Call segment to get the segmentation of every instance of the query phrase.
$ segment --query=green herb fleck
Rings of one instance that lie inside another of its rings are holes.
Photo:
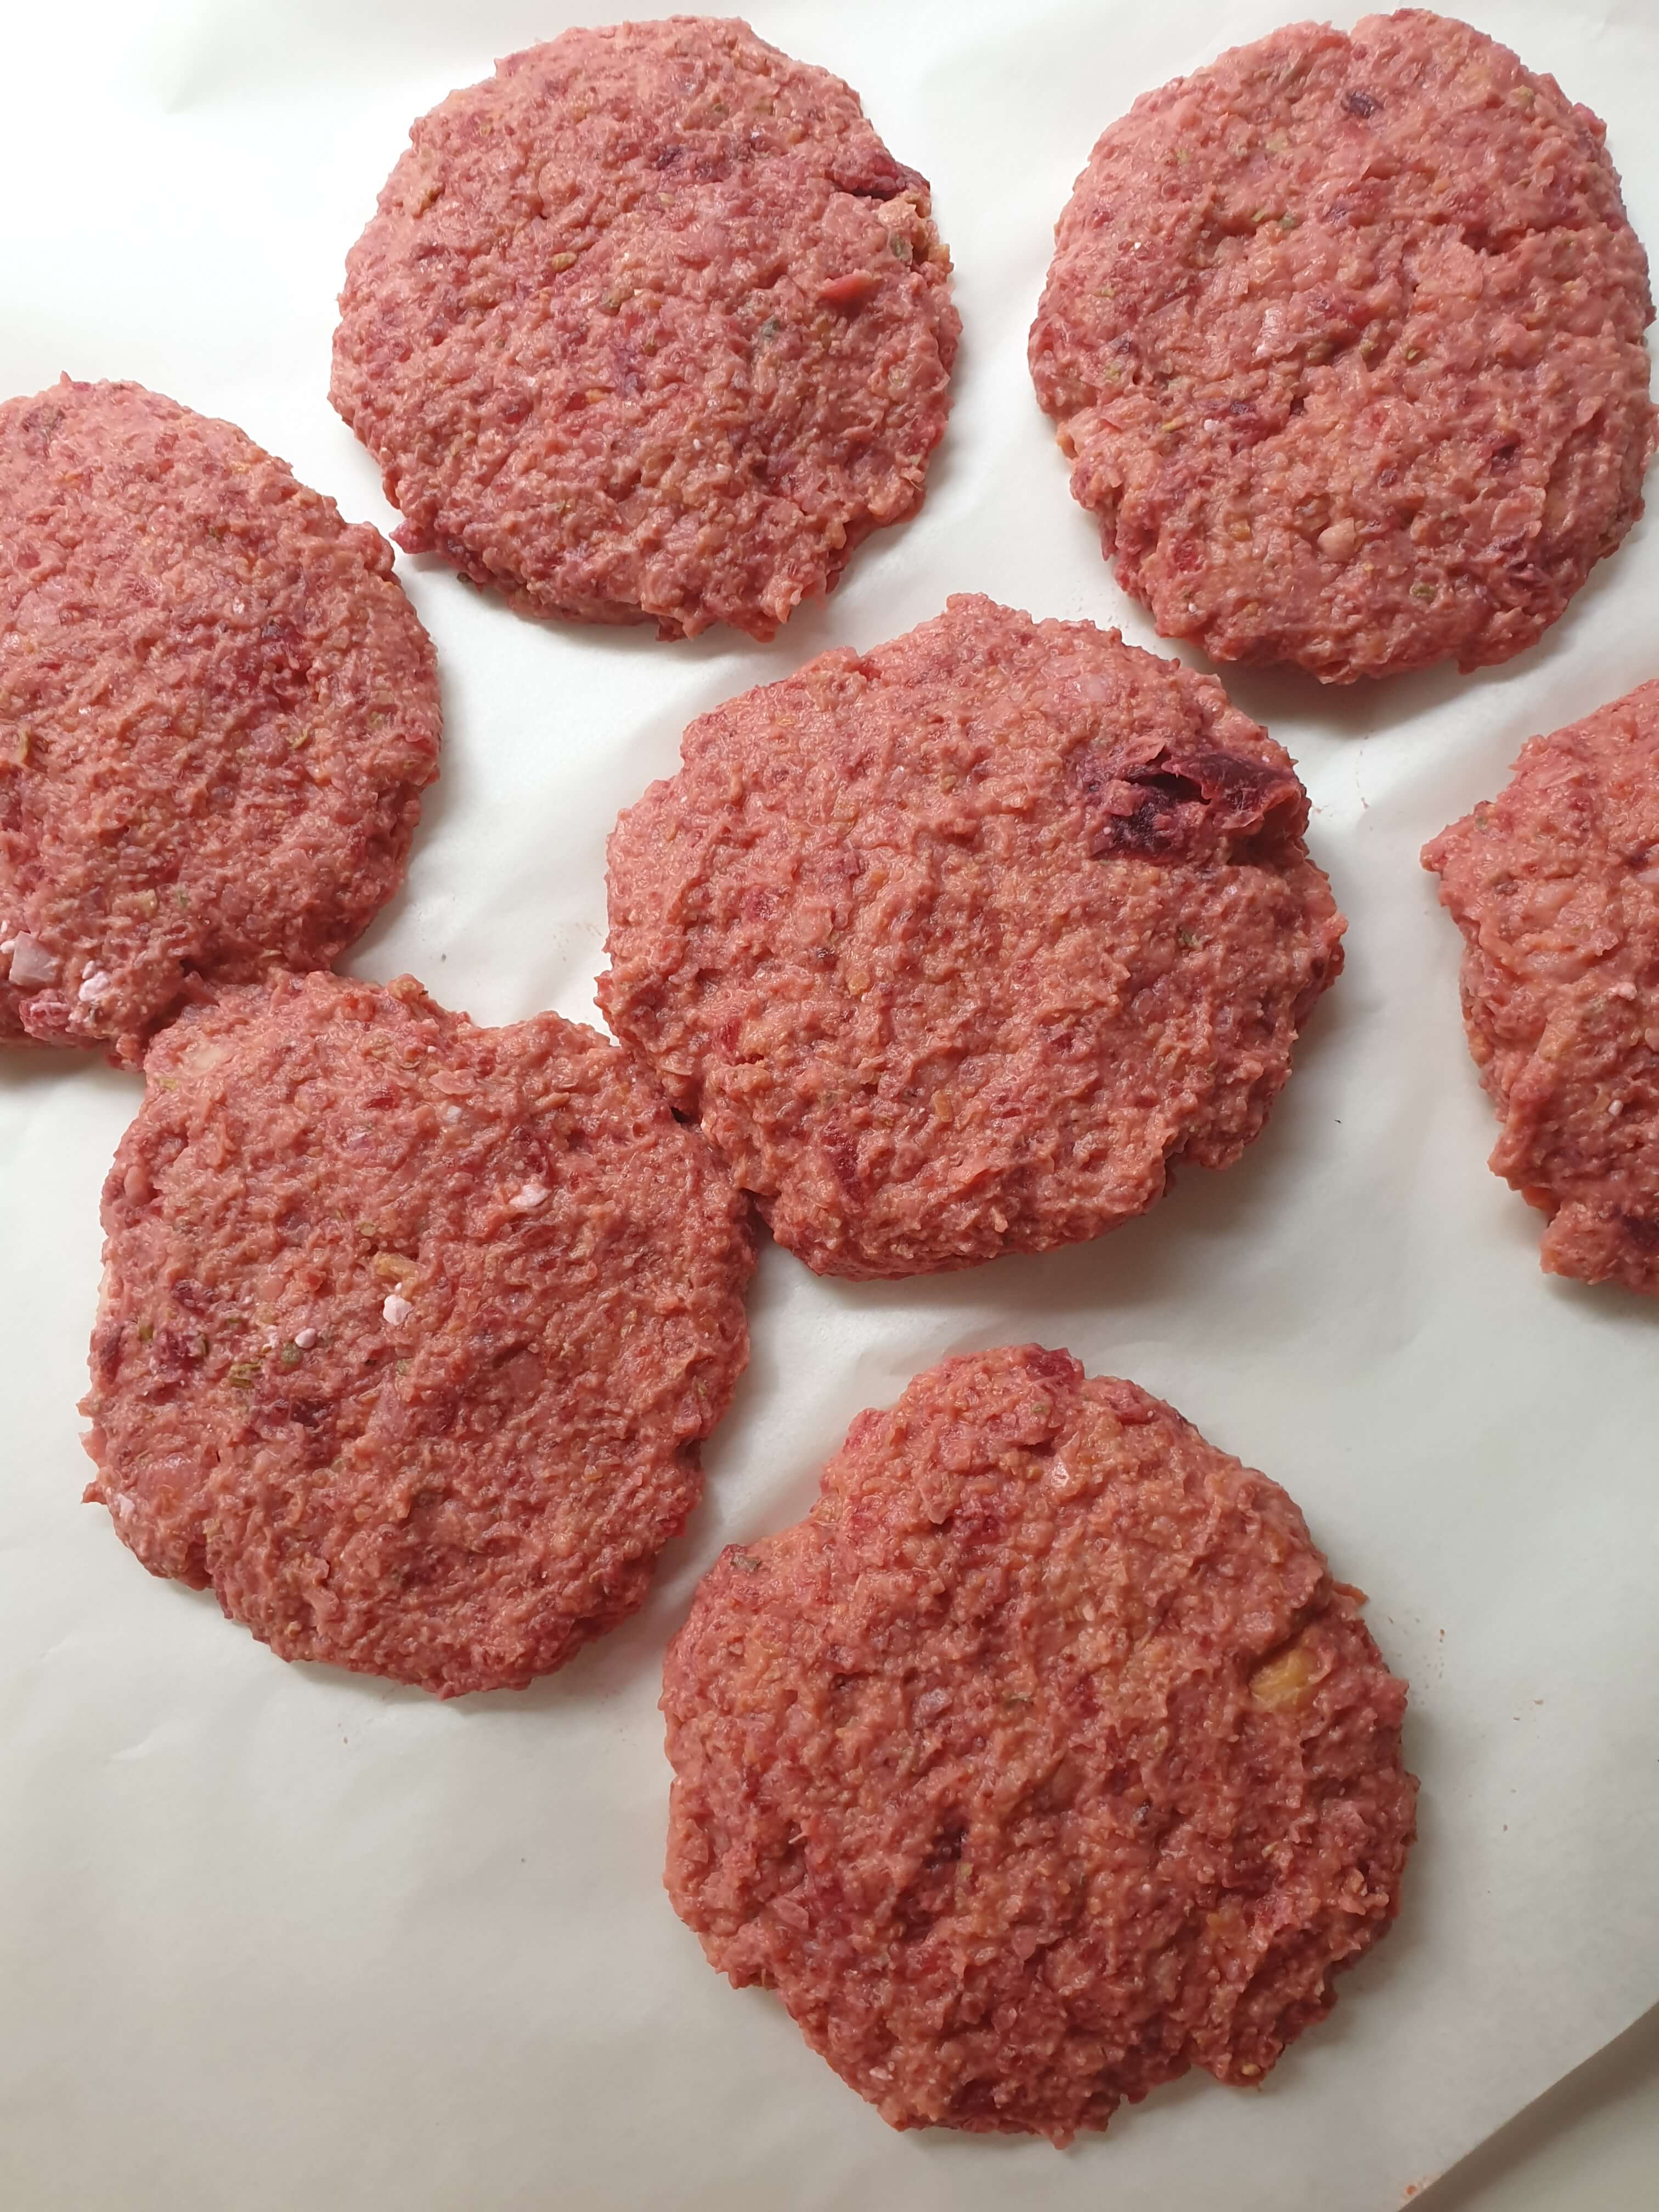
[[[301,1363],[302,1354],[295,1343],[290,1340],[283,1342],[279,1354],[280,1365],[284,1369],[291,1370]]]
[[[259,1374],[259,1364],[253,1361],[239,1361],[233,1364],[228,1370],[226,1380],[231,1387],[238,1389],[251,1389],[257,1381]]]

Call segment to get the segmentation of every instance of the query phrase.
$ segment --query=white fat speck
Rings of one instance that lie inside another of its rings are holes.
[[[15,947],[16,940],[14,934],[0,939],[0,956],[9,958]]]
[[[1607,1115],[1611,1118],[1615,1118],[1621,1114],[1625,1101],[1616,1098],[1610,1102],[1607,1109]]]
[[[107,972],[98,969],[82,978],[76,995],[82,1004],[94,1004],[109,990],[112,979]]]
[[[26,988],[52,984],[58,981],[60,965],[58,958],[27,933],[20,933],[13,942],[9,979],[15,987]]]
[[[1637,996],[1637,988],[1632,981],[1626,980],[1610,985],[1607,988],[1607,996],[1627,1002],[1633,1001]]]
[[[318,1331],[313,1328],[307,1327],[296,1332],[293,1340],[297,1349],[302,1352],[313,1348],[318,1341]]]
[[[544,1204],[550,1194],[546,1187],[538,1182],[532,1182],[525,1183],[512,1197],[508,1202],[514,1210],[522,1212],[532,1211]]]
[[[393,1328],[400,1327],[412,1316],[415,1309],[410,1302],[394,1291],[388,1295],[383,1304],[383,1318],[387,1325]]]
[[[221,1066],[231,1054],[232,1048],[228,1041],[209,1039],[196,1042],[179,1054],[176,1065],[180,1072],[194,1075],[207,1074]]]
[[[459,1121],[462,1116],[462,1109],[458,1105],[451,1104],[442,1109],[442,1119],[447,1124],[453,1126]]]

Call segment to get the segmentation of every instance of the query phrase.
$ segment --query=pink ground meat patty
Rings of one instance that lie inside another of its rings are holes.
[[[1328,683],[1386,674],[1454,657],[1466,668],[1504,660],[1534,643],[1636,519],[1655,433],[1644,331],[1652,314],[1646,258],[1627,221],[1600,121],[1468,25],[1415,10],[1364,19],[1350,35],[1313,23],[1287,27],[1141,98],[1099,141],[1057,228],[1055,256],[1030,343],[1037,393],[1073,464],[1073,495],[1097,516],[1121,584],[1151,609],[1162,635],[1194,639],[1218,660],[1293,661]]]
[[[1505,790],[1443,832],[1424,849],[1424,865],[1440,875],[1440,896],[1466,938],[1461,988],[1470,1049],[1503,1121],[1490,1166],[1550,1218],[1540,1255],[1545,1270],[1593,1283],[1609,1279],[1650,1294],[1659,1293],[1659,683],[1650,683],[1571,726],[1527,743]]]
[[[437,774],[441,717],[434,652],[392,574],[392,550],[371,527],[345,526],[336,507],[229,423],[204,417],[135,384],[76,384],[66,379],[43,394],[0,405],[0,1040],[100,1047],[136,1060],[148,1034],[210,986],[330,964],[400,886],[424,787]]]
[[[948,414],[948,376],[959,330],[925,179],[894,161],[841,80],[787,58],[736,21],[678,17],[568,33],[502,61],[493,78],[453,94],[420,122],[349,263],[334,354],[333,403],[380,463],[409,550],[438,552],[475,581],[501,586],[526,611],[597,622],[655,621],[662,636],[695,634],[718,621],[767,638],[802,599],[830,590],[862,538],[913,511]]]
[[[941,617],[866,655],[840,649],[700,719],[684,734],[682,769],[623,815],[610,845],[610,968],[599,989],[611,1025],[650,1060],[679,1111],[696,1118],[784,1244],[824,1273],[898,1277],[1085,1239],[1146,1209],[1163,1193],[1176,1160],[1225,1167],[1259,1132],[1286,1074],[1297,1027],[1340,968],[1342,919],[1303,841],[1308,801],[1287,755],[1205,678],[1085,624],[1036,622],[981,597],[956,597]]]
[[[146,1099],[104,1186],[105,1279],[93,1346],[88,1448],[99,1469],[87,1497],[107,1504],[118,1532],[150,1571],[214,1590],[224,1609],[284,1657],[328,1661],[447,1695],[526,1684],[640,1604],[657,1551],[682,1528],[700,1492],[698,1446],[723,1411],[747,1354],[742,1296],[752,1261],[744,1209],[696,1133],[678,1125],[653,1085],[611,1044],[551,1013],[493,1031],[436,1008],[407,977],[386,988],[317,976],[226,993],[216,1008],[187,1013],[149,1049]]]
[[[949,1360],[914,1381],[893,1411],[858,1417],[808,1518],[778,1536],[724,1552],[667,1656],[663,1701],[673,1781],[666,1881],[675,1907],[732,1983],[775,1988],[812,2046],[893,2125],[1038,2133],[1060,2144],[1194,2065],[1249,2086],[1334,2001],[1332,1979],[1389,1929],[1414,1827],[1415,1782],[1401,1764],[1406,1685],[1389,1674],[1358,1616],[1361,1594],[1334,1582],[1291,1500],[1129,1382],[1085,1378],[1071,1357],[1029,1346]]]

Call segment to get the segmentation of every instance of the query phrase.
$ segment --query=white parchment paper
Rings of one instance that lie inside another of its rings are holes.
[[[1092,1246],[918,1285],[836,1285],[769,1249],[753,1295],[753,1367],[708,1457],[708,1497],[637,1620],[531,1692],[451,1704],[272,1657],[201,1597],[146,1578],[81,1492],[76,1415],[98,1270],[97,1189],[138,1085],[79,1058],[0,1056],[0,2203],[21,2212],[475,2212],[547,2206],[581,2212],[988,2212],[1022,2197],[1056,2212],[1153,2203],[1170,2212],[1383,2212],[1659,1998],[1659,1705],[1658,1310],[1540,1276],[1535,1218],[1483,1168],[1494,1131],[1460,1035],[1455,934],[1415,859],[1421,841],[1501,781],[1521,742],[1659,672],[1659,518],[1650,518],[1538,648],[1501,670],[1329,694],[1293,675],[1228,678],[1297,757],[1316,805],[1313,840],[1352,921],[1348,961],[1262,1141],[1224,1177],[1194,1173],[1148,1218]],[[1031,1337],[1140,1381],[1289,1487],[1413,1689],[1410,1753],[1423,1778],[1422,1837],[1398,1929],[1256,2095],[1189,2077],[1065,2155],[1037,2143],[891,2133],[806,2050],[775,2000],[717,1980],[659,1889],[667,1778],[655,1705],[662,1647],[717,1548],[796,1518],[849,1417],[948,1352]],[[1055,217],[1098,130],[1142,90],[1282,19],[1273,0],[1020,5],[1018,0],[755,0],[762,32],[851,79],[896,154],[932,177],[966,326],[952,423],[920,520],[867,545],[840,592],[765,647],[721,635],[686,645],[526,621],[423,562],[400,565],[443,664],[448,750],[402,896],[349,963],[375,977],[413,969],[440,998],[495,1022],[550,1004],[587,1019],[604,933],[602,841],[618,809],[672,767],[690,715],[837,642],[873,645],[969,588],[1155,641],[1109,577],[1028,386],[1023,350]],[[131,376],[243,426],[345,508],[391,527],[373,466],[325,406],[328,349],[341,264],[416,114],[507,51],[595,12],[551,0],[106,0],[10,5],[0,10],[0,393],[76,376]],[[1467,11],[1605,116],[1638,228],[1659,246],[1659,13],[1650,0],[1472,0]]]

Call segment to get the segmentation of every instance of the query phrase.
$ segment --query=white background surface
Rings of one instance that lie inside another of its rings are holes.
[[[411,1692],[276,1661],[198,1596],[148,1579],[90,1508],[75,1415],[97,1280],[96,1191],[138,1087],[90,1062],[13,1053],[0,1060],[0,2190],[7,2212],[451,2211],[555,2204],[580,2212],[851,2212],[1153,2203],[1170,2212],[1382,2212],[1442,2170],[1659,1998],[1659,1667],[1656,1310],[1539,1275],[1535,1218],[1482,1167],[1494,1133],[1458,1027],[1455,938],[1414,857],[1422,840],[1500,782],[1521,742],[1658,673],[1659,527],[1650,517],[1539,647],[1502,670],[1330,694],[1295,676],[1234,675],[1229,687],[1296,755],[1317,808],[1312,839],[1351,920],[1348,973],[1320,1009],[1267,1134],[1224,1178],[1194,1174],[1150,1217],[1091,1247],[913,1285],[834,1285],[769,1249],[757,1280],[752,1369],[708,1456],[708,1496],[636,1621],[532,1691],[437,1705]],[[946,1352],[1030,1336],[1139,1380],[1291,1490],[1413,1692],[1409,1752],[1423,1778],[1422,1837],[1399,1928],[1256,2096],[1190,2077],[1064,2156],[1040,2144],[892,2134],[806,2050],[774,2000],[718,1981],[659,1891],[666,1778],[655,1706],[661,1649],[719,1546],[796,1518],[848,1418]],[[602,840],[618,808],[672,766],[690,715],[835,643],[874,644],[967,589],[1153,638],[1109,579],[1025,379],[1024,343],[1058,212],[1097,133],[1135,94],[1284,18],[1273,5],[995,6],[984,0],[755,6],[763,33],[851,79],[896,155],[931,175],[966,326],[951,428],[920,520],[865,548],[841,591],[766,647],[720,635],[687,646],[526,622],[426,563],[399,562],[444,667],[448,746],[408,887],[349,963],[379,977],[404,969],[483,1020],[590,1009],[603,939]],[[554,4],[99,2],[8,21],[0,100],[0,392],[76,376],[131,376],[241,425],[345,509],[390,527],[373,468],[325,404],[340,264],[416,113],[514,46],[602,11]],[[1538,0],[1467,10],[1605,116],[1638,228],[1659,241],[1659,18],[1645,0],[1583,12]],[[1534,2203],[1499,2145],[1498,2165],[1449,2183],[1445,2212]]]

